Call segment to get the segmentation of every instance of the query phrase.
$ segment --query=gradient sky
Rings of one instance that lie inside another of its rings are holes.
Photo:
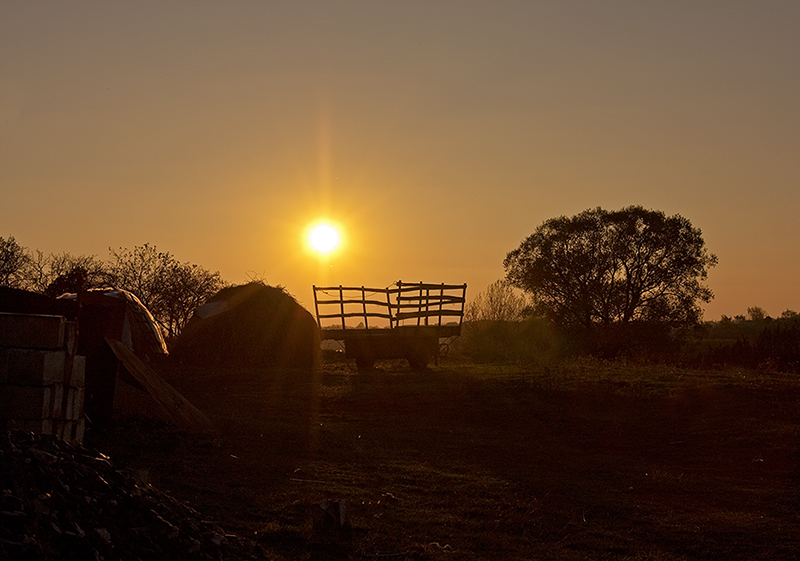
[[[707,281],[717,297],[706,308],[706,320],[740,313],[757,304],[775,317],[788,308],[800,311],[800,1],[560,1],[167,2],[29,2],[0,0],[0,233],[31,249],[108,257],[108,248],[150,243],[182,260],[197,263],[238,284],[254,276],[285,286],[306,306],[313,305],[311,285],[322,283],[385,286],[397,280],[466,283],[472,296],[503,275],[502,259],[546,219],[599,206],[611,210],[635,204],[690,218],[720,261]],[[303,250],[302,230],[323,215],[344,225],[348,244],[325,262]]]

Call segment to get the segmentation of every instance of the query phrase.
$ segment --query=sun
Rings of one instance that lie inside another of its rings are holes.
[[[339,231],[335,226],[327,222],[321,222],[314,225],[308,230],[307,237],[307,243],[312,250],[322,255],[327,255],[339,247],[341,239]]]

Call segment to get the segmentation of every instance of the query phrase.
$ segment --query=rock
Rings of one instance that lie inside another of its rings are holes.
[[[318,543],[339,544],[347,542],[351,536],[351,526],[349,518],[349,512],[346,500],[337,500],[333,501],[324,501],[313,505],[311,509],[312,521],[312,542]]]

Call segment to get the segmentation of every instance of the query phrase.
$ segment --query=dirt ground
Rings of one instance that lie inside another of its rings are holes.
[[[182,434],[155,421],[143,420],[132,389],[117,394],[121,418],[113,430],[95,436],[93,444],[116,461],[138,469],[156,486],[211,517],[228,531],[256,540],[268,559],[716,559],[800,559],[800,380],[786,375],[729,371],[707,372],[585,363],[550,369],[505,368],[467,364],[451,360],[418,374],[401,362],[387,362],[364,374],[345,362],[326,362],[322,372],[163,368],[163,375],[221,430],[217,439]],[[312,535],[310,507],[323,499],[345,499],[349,507],[352,533],[334,540]]]

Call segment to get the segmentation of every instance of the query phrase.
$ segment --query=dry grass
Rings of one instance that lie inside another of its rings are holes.
[[[224,432],[217,444],[149,424],[124,423],[95,443],[119,461],[149,470],[153,483],[219,521],[226,529],[256,539],[271,559],[622,559],[645,560],[704,559],[796,559],[800,550],[800,384],[795,377],[735,371],[696,372],[668,368],[577,362],[551,369],[489,366],[447,361],[425,373],[411,373],[403,363],[384,362],[373,372],[359,373],[344,363],[330,363],[316,376],[290,370],[171,370],[164,375]],[[353,537],[349,543],[326,546],[311,543],[308,505],[325,498],[345,498],[352,507]]]

